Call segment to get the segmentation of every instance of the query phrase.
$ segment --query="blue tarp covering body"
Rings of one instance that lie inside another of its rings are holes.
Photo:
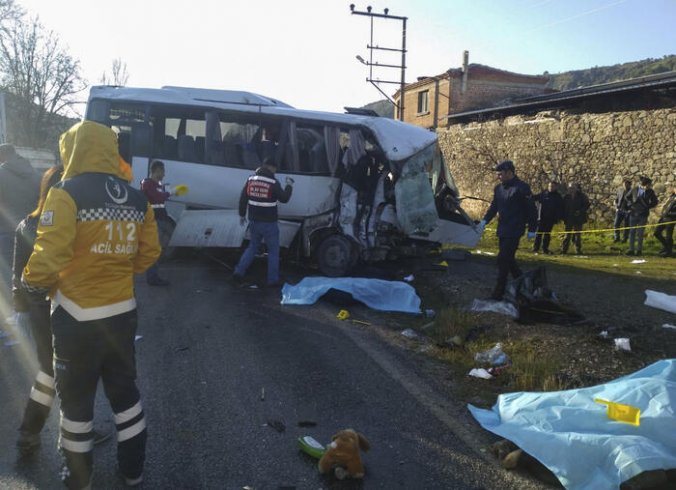
[[[470,411],[482,427],[511,441],[548,467],[567,489],[616,489],[623,482],[645,471],[676,468],[676,417],[673,410],[676,405],[676,358],[657,362],[637,372],[602,385],[582,389],[545,393],[532,393],[524,392],[501,395],[490,411],[469,406]],[[632,406],[641,410],[639,427],[608,419],[606,406],[594,402],[595,397]]]
[[[319,277],[307,277],[295,285],[285,284],[282,289],[282,304],[291,305],[305,305],[314,303],[330,289],[336,289],[351,294],[355,300],[361,301],[369,307],[376,310],[412,313],[420,313],[421,300],[417,295],[414,288],[405,282],[365,278],[355,278],[343,277],[339,278]]]

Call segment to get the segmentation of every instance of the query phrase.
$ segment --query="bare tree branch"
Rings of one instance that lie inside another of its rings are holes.
[[[108,85],[125,86],[128,81],[129,75],[127,71],[127,67],[126,62],[124,62],[119,58],[117,58],[112,61],[111,76],[108,76],[106,71],[103,72],[100,82],[104,85]]]
[[[18,116],[13,122],[17,126],[17,135],[24,140],[18,143],[34,146],[47,145],[54,136],[54,131],[60,132],[60,128],[54,128],[54,122],[61,116],[74,112],[73,106],[77,101],[75,97],[87,87],[87,83],[81,76],[79,61],[73,58],[66,50],[57,34],[44,28],[37,17],[28,19],[23,16],[16,19],[8,19],[0,33],[0,82],[4,90],[15,96]],[[2,13],[2,0],[0,0],[0,16]]]

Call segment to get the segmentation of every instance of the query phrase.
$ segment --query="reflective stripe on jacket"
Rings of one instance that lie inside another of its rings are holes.
[[[283,190],[281,184],[275,179],[274,174],[264,167],[257,169],[255,175],[250,176],[247,180],[240,196],[239,211],[240,216],[244,216],[248,208],[249,220],[256,221],[272,222],[277,221],[278,216],[277,209],[277,202],[287,203],[292,195],[292,187],[288,184]]]
[[[63,134],[60,141],[61,156],[64,163],[64,179],[49,191],[41,217],[34,250],[23,273],[23,283],[31,290],[48,290],[52,299],[80,321],[109,317],[135,308],[133,274],[143,272],[157,260],[161,250],[153,211],[142,192],[130,186],[120,172],[116,136],[109,127],[85,120]]]

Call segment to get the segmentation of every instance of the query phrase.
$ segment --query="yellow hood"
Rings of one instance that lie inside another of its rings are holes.
[[[64,165],[63,180],[88,172],[108,173],[124,179],[127,177],[121,172],[117,136],[113,130],[106,126],[90,121],[83,121],[76,124],[61,135],[59,143],[61,158]]]

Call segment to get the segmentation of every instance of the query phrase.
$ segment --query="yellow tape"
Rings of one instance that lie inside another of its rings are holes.
[[[585,233],[598,233],[620,231],[634,229],[655,227],[663,225],[667,225],[676,224],[676,221],[671,221],[635,226],[614,228],[598,229],[586,230],[574,231],[576,230],[566,231],[535,232],[543,235],[547,233],[554,235],[568,234]],[[495,231],[493,228],[487,228],[487,230]]]

